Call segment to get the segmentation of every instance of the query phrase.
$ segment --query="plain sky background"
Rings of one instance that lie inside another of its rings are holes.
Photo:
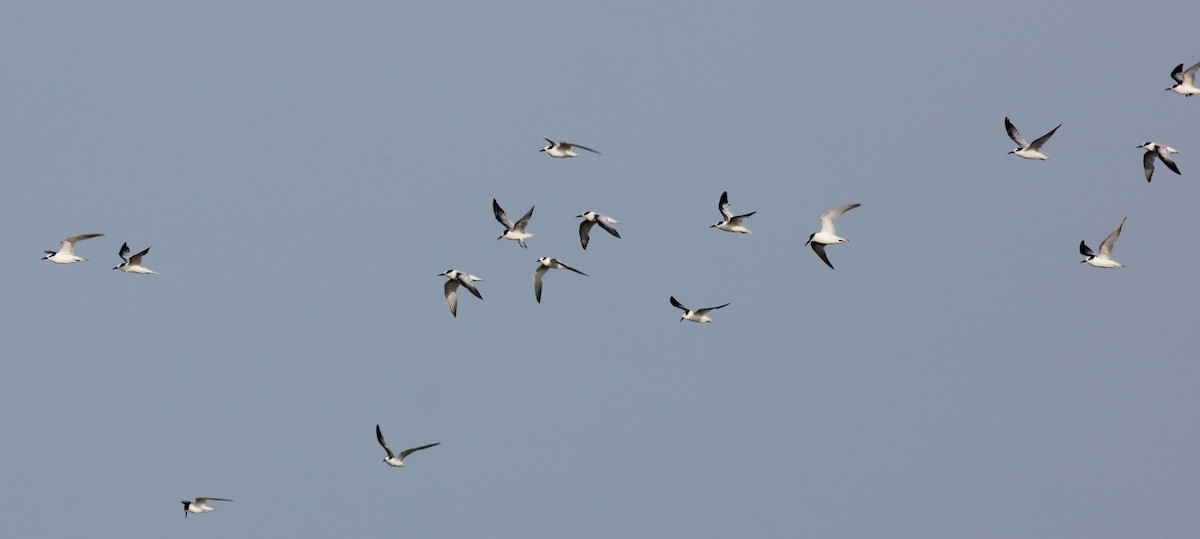
[[[291,2],[25,2],[0,5],[3,117],[0,123],[0,269],[0,534],[9,537],[855,537],[1194,537],[1200,526],[1200,369],[1197,361],[1200,176],[1200,101],[1165,92],[1173,66],[1198,62],[1195,3],[874,2],[632,2],[311,3]],[[837,221],[849,244],[830,247],[831,271],[803,244],[825,210],[854,201],[863,205]],[[481,276],[484,301],[462,295],[457,320],[446,309],[439,274],[452,267]],[[536,203],[528,251],[502,240],[489,206],[494,196],[515,218]],[[1031,140],[1062,123],[1040,163],[1006,155],[1005,115]],[[1079,264],[1078,241],[1097,244],[1128,216],[1113,257],[1129,268],[1105,271]],[[1176,147],[1182,178],[1160,166],[1153,184],[1142,179],[1140,144],[1150,139]],[[575,216],[590,209],[616,217],[622,240],[595,230],[588,251],[580,250]],[[738,213],[754,211],[748,236],[710,230],[723,189]],[[591,275],[550,272],[541,305],[534,302],[530,280],[538,256],[555,256]],[[105,233],[76,247],[87,263],[58,266],[38,259],[67,235]],[[373,437],[378,422],[394,449],[441,441],[391,470]],[[697,307],[732,302],[708,324],[679,323],[668,296]],[[604,153],[558,160],[539,153],[544,137],[580,142]],[[141,250],[155,277],[112,272],[121,242]],[[183,518],[179,500],[200,496],[233,498],[213,513]]]

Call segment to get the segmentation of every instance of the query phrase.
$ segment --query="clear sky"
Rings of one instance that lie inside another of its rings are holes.
[[[873,1],[830,3],[629,2],[311,3],[289,2],[31,2],[0,5],[0,64],[5,82],[0,138],[0,269],[0,534],[9,537],[672,537],[1193,537],[1200,527],[1196,251],[1200,201],[1200,101],[1165,92],[1173,66],[1198,62],[1196,4]],[[831,271],[803,244],[825,210],[861,202],[837,222],[849,244],[830,246]],[[482,276],[483,302],[462,293],[457,320],[446,309],[439,274],[451,267]],[[1041,163],[1007,155],[1006,115],[1032,140],[1061,123]],[[492,197],[515,218],[535,204],[528,251],[498,237]],[[1150,139],[1176,147],[1181,177],[1161,167],[1151,185],[1142,179],[1140,144]],[[1095,247],[1126,216],[1113,256],[1129,268],[1105,271],[1080,264],[1079,240]],[[587,252],[579,247],[574,216],[591,209],[617,218],[621,240],[595,230]],[[549,272],[541,305],[533,300],[531,276],[539,256],[557,257],[591,275]],[[76,246],[86,263],[59,266],[38,259],[67,235],[104,232]],[[711,229],[724,190],[753,233],[738,236]],[[121,242],[145,249],[153,277],[112,271]],[[394,449],[441,441],[392,470],[373,437],[378,422]],[[603,153],[556,160],[538,152],[545,137],[579,142]],[[707,324],[680,323],[669,295],[692,307],[732,303]],[[229,497],[214,513],[183,518],[179,499]]]

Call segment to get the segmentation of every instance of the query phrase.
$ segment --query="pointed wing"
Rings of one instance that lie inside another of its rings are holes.
[[[414,452],[430,448],[436,446],[440,444],[440,442],[431,444],[413,448],[407,449],[401,452],[399,456],[401,460],[402,460]]]
[[[141,264],[142,257],[149,253],[150,247],[147,248],[129,258],[130,265],[136,266],[140,266]]]
[[[59,253],[60,252],[67,254],[73,254],[73,244],[76,242],[104,235],[100,233],[91,233],[89,234],[85,234],[70,236],[61,240]]]
[[[1171,74],[1171,78],[1175,80],[1178,84],[1183,82],[1183,74],[1182,76],[1183,68],[1183,64],[1181,63],[1173,70]]]
[[[553,260],[562,268],[571,271],[584,276],[588,276],[587,274],[572,267],[558,260]]]
[[[723,191],[723,192],[720,198],[718,208],[720,212],[726,220],[730,219],[733,215],[730,208],[727,191]]]
[[[119,251],[119,255],[124,261],[129,262],[130,259],[129,254],[131,251],[127,244],[128,243],[123,243]]]
[[[672,295],[670,298],[670,303],[675,307],[685,311],[685,312],[691,310],[679,303]]]
[[[816,242],[811,242],[810,244],[813,250],[820,258],[824,263],[832,269],[834,269],[826,254],[824,245]]]
[[[380,427],[377,423],[376,430],[377,440],[380,445],[384,448],[388,458],[390,459],[394,457],[392,452],[385,442],[384,438],[381,431]]]
[[[597,151],[588,147],[584,146],[574,143],[563,142],[562,145],[565,146],[565,149],[569,149],[573,147],[581,149],[595,153],[599,155],[601,153]]]
[[[821,215],[820,219],[822,226],[821,233],[834,235],[836,234],[835,219],[844,213],[860,206],[859,202],[842,206],[828,211]]]
[[[463,286],[475,296],[479,299],[483,299],[479,291],[471,282],[474,276],[467,274],[460,273],[457,282]],[[474,279],[478,281],[483,279]]]
[[[598,224],[606,231],[611,235],[615,237],[620,238],[620,234],[616,229],[611,226],[610,222],[617,222],[600,214],[597,218],[596,223]]]
[[[696,312],[697,314],[702,316],[708,312],[712,310],[719,309],[727,306],[731,303],[727,303],[722,305],[718,306],[699,309]]]
[[[496,220],[506,228],[506,230],[513,230],[513,224],[504,211],[495,199],[493,199],[493,211]]]
[[[1023,149],[1028,147],[1028,145],[1021,136],[1018,130],[1011,122],[1008,117],[1005,117],[1005,125],[1008,136],[1020,147]]]
[[[544,273],[550,268],[540,263],[535,269],[533,276],[533,283],[535,294],[535,298],[539,304],[542,293],[542,281]]]
[[[200,497],[195,499],[197,504],[204,505],[209,501],[228,501],[232,502],[234,500],[211,497]]]
[[[1195,74],[1200,67],[1200,61],[1190,67],[1182,73],[1181,83],[1190,85],[1194,85],[1194,78]]]
[[[528,223],[534,211],[535,206],[530,208],[526,214],[520,219],[515,223],[515,228],[519,230],[524,230]]]
[[[1143,165],[1144,175],[1147,182],[1150,182],[1154,171],[1154,161],[1156,152],[1150,151],[1145,151],[1143,158]]]
[[[1169,148],[1164,146],[1156,152],[1158,157],[1167,167],[1178,175],[1182,175],[1181,174],[1177,166],[1169,156]]]
[[[1095,253],[1086,245],[1085,240],[1081,240],[1079,247],[1079,251],[1081,255],[1089,258],[1095,257]]]
[[[736,225],[740,224],[745,219],[755,214],[756,212],[750,212],[750,213],[737,216],[730,217],[728,222],[732,225]]]
[[[1122,222],[1106,237],[1100,245],[1100,255],[1103,257],[1111,257],[1111,254],[1113,247],[1121,232],[1125,219],[1123,218]]]
[[[460,282],[458,279],[448,279],[444,285],[444,295],[453,317],[456,317],[457,303],[457,296],[456,291]]]
[[[1061,123],[1049,132],[1035,140],[1033,142],[1029,147],[1037,152],[1054,134],[1061,125]]]
[[[590,236],[589,234],[590,230],[595,223],[586,219],[580,223],[578,231],[582,247],[585,251],[590,240]]]

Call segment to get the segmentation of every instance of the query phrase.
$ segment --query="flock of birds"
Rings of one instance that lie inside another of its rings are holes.
[[[820,216],[821,229],[809,235],[805,244],[830,268],[834,268],[826,253],[826,246],[849,242],[836,234],[835,220],[845,213],[859,207],[858,202],[831,209]],[[450,269],[438,275],[445,277],[443,292],[452,316],[457,317],[457,292],[461,286],[482,301],[482,296],[475,284],[485,279],[457,269]],[[1079,253],[1086,258],[1080,262],[1099,268],[1120,268],[1124,266],[1112,259],[1112,251],[1125,222],[1124,217],[1119,224],[1100,244],[1098,253],[1087,246],[1086,240],[1080,242]],[[1048,160],[1042,149],[1059,128],[1060,124],[1031,143],[1025,141],[1013,123],[1006,116],[1004,124],[1008,135],[1018,146],[1007,153],[1029,160]],[[526,240],[535,235],[526,230],[534,212],[534,206],[514,223],[494,198],[492,205],[494,217],[505,229],[498,238],[516,241],[520,247],[527,248]],[[1178,176],[1182,174],[1170,155],[1180,153],[1172,147],[1154,142],[1146,142],[1136,147],[1144,150],[1143,168],[1146,181],[1151,182],[1157,159]],[[586,250],[590,241],[590,233],[596,225],[614,237],[622,238],[615,226],[620,221],[592,210],[575,216],[581,219],[578,230],[581,247]],[[744,234],[751,232],[743,223],[757,212],[734,215],[727,190],[719,197],[718,206],[722,219],[709,227],[726,232]],[[43,259],[58,264],[72,264],[88,260],[75,254],[75,243],[105,235],[100,233],[89,233],[66,237],[61,241],[58,251],[45,251]],[[584,276],[589,275],[558,259],[542,256],[533,270],[533,288],[536,301],[541,302],[544,276],[551,269],[565,270]],[[1175,84],[1166,90],[1189,97],[1200,94],[1200,88],[1195,86],[1195,76],[1200,67],[1200,61],[1184,71],[1182,63],[1171,72]],[[112,269],[134,274],[152,275],[157,273],[142,265],[149,247],[133,255],[127,242],[122,244],[118,252],[121,262]],[[413,453],[437,446],[440,442],[414,447],[395,453],[386,443],[378,423],[375,429],[377,441],[386,453],[385,463],[392,467],[405,467],[404,459]],[[599,151],[579,144],[546,139],[547,145],[541,151],[554,158],[577,158],[576,148],[600,155]],[[713,322],[708,313],[731,304],[694,309],[687,307],[672,296],[668,299],[671,305],[683,311],[680,321],[703,323]],[[213,497],[198,497],[193,500],[182,500],[185,515],[211,512],[215,509],[208,502],[233,500]]]

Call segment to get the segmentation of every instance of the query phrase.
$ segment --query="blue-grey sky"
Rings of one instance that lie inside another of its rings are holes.
[[[1200,196],[1200,101],[1163,91],[1175,64],[1197,62],[1196,6],[1105,2],[920,3],[524,2],[466,4],[242,2],[19,3],[0,6],[0,63],[6,80],[0,126],[4,286],[0,286],[0,534],[11,537],[604,537],[1192,537],[1200,526],[1196,267]],[[830,247],[831,271],[803,244],[823,211],[857,201],[837,226],[850,243]],[[489,206],[494,197],[515,217],[536,203],[528,251],[502,240]],[[483,302],[462,293],[457,320],[446,309],[439,274],[452,267],[482,276]],[[1062,122],[1041,163],[1007,156],[1006,115],[1032,140]],[[1105,271],[1079,264],[1078,241],[1095,246],[1127,216],[1114,258],[1130,267]],[[1160,167],[1152,185],[1142,179],[1140,144],[1150,139],[1179,148],[1180,177]],[[587,252],[579,248],[574,216],[590,209],[618,218],[621,240],[596,230]],[[533,301],[531,275],[539,256],[557,257],[591,275],[550,272],[541,305]],[[58,266],[38,259],[67,235],[105,232],[76,246],[86,263]],[[120,243],[153,248],[143,262],[160,276],[113,272]],[[442,442],[393,470],[373,438],[377,422],[394,448]],[[711,229],[724,190],[753,233],[736,236]],[[539,153],[544,137],[580,142],[604,153],[560,161]],[[692,307],[732,303],[704,325],[679,322],[669,295]],[[213,513],[183,519],[180,500],[200,496],[233,498]]]

